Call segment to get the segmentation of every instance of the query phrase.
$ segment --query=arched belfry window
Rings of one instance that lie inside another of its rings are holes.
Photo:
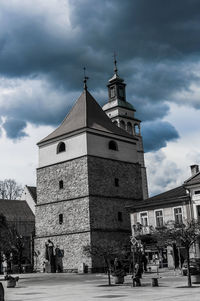
[[[112,140],[110,141],[109,142],[109,149],[117,151],[118,150],[118,146],[116,142]]]
[[[66,147],[64,142],[60,142],[57,147],[57,153],[60,153],[66,151]]]
[[[120,122],[120,127],[125,130],[125,123],[122,119]]]
[[[133,132],[133,130],[132,125],[129,121],[127,124],[127,130],[131,135]]]
[[[140,128],[138,124],[135,124],[134,127],[135,134],[138,135],[140,134]]]

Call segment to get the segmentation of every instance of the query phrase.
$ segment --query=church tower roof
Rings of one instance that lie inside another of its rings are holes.
[[[133,139],[133,136],[129,134],[124,130],[118,127],[113,123],[93,97],[88,91],[86,86],[82,93],[71,110],[65,118],[59,127],[46,137],[39,142],[38,144],[45,142],[58,137],[83,129],[90,129],[99,130],[105,132],[122,136]]]

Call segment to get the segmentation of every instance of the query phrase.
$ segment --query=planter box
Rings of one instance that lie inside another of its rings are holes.
[[[124,276],[114,276],[115,282],[115,284],[123,284],[124,282]]]
[[[200,274],[196,274],[198,275],[191,275],[191,279],[192,283],[200,283]]]
[[[7,288],[14,288],[16,285],[16,279],[9,279],[11,280],[7,280]]]

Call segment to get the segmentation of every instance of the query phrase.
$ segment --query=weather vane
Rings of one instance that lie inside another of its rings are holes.
[[[84,85],[84,89],[87,90],[87,80],[90,78],[86,76],[86,68],[85,67],[83,68],[84,72],[84,81],[83,79]]]
[[[115,51],[113,56],[114,58],[114,64],[115,68],[114,71],[116,75],[118,71],[117,66],[116,53]]]

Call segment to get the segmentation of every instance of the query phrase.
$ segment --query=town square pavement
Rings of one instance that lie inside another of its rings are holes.
[[[186,288],[187,281],[186,277],[180,275],[180,273],[172,271],[164,271],[159,274],[159,287],[151,287],[151,278],[157,275],[155,274],[148,274],[144,275],[141,287],[131,287],[131,276],[126,276],[124,285],[114,285],[114,282],[112,278],[113,285],[111,287],[107,286],[107,276],[103,274],[86,274],[82,275],[74,274],[49,274],[43,273],[19,275],[20,279],[16,288],[6,288],[6,282],[2,281],[5,291],[5,301],[33,301],[78,301],[82,300],[86,301],[111,300],[130,301],[134,300],[138,301],[143,300],[149,301],[153,300],[182,301],[188,300],[195,301],[200,300],[200,284],[196,284],[191,288]],[[0,279],[4,279],[1,274]]]

